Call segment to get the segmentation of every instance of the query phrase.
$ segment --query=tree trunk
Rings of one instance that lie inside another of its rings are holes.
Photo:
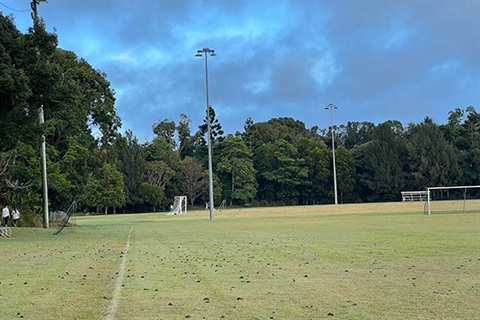
[[[235,188],[235,183],[234,185],[235,177],[232,169],[232,178],[231,193],[230,206],[232,206],[234,194]]]

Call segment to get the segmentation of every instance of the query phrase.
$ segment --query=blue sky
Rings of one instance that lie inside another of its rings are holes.
[[[130,129],[142,141],[153,138],[152,125],[164,119],[171,119],[178,123],[180,113],[191,117],[192,132],[196,131],[205,116],[205,66],[203,58],[195,58],[196,51],[205,47],[214,49],[218,55],[208,59],[210,103],[226,133],[242,131],[246,118],[251,117],[257,123],[276,117],[290,117],[304,122],[308,128],[315,125],[326,129],[330,124],[330,114],[324,107],[332,102],[339,107],[334,113],[334,124],[345,124],[349,121],[370,121],[376,124],[388,120],[398,120],[405,124],[422,121],[427,115],[439,123],[445,123],[449,111],[473,105],[480,113],[480,1],[445,1],[425,0],[388,1],[384,0],[356,1],[252,1],[232,0],[226,1],[82,0],[49,0],[38,5],[38,14],[45,19],[48,30],[58,34],[60,48],[72,51],[106,74],[116,94],[116,108],[123,121],[123,130]],[[18,29],[25,33],[31,25],[30,0],[0,0],[0,10],[5,15],[13,14]]]

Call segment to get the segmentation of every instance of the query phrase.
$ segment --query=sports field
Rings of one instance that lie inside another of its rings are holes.
[[[422,202],[266,208],[231,209],[216,213],[214,222],[210,221],[208,211],[190,211],[184,216],[167,216],[162,213],[76,217],[77,227],[64,229],[57,237],[53,235],[54,229],[17,228],[12,231],[13,239],[0,240],[1,259],[0,288],[0,319],[348,319],[480,319],[480,202],[474,205],[475,210],[465,213],[424,215]]]

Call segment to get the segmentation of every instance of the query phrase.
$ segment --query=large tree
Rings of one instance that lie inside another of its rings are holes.
[[[375,125],[371,122],[352,122],[348,121],[346,125],[340,125],[339,129],[336,133],[339,138],[338,140],[343,146],[349,150],[356,146],[363,144],[371,140],[375,127]]]
[[[331,159],[331,152],[323,141],[318,137],[316,138],[301,138],[297,143],[298,151],[304,161],[305,165],[308,170],[308,177],[303,182],[300,188],[303,199],[303,203],[311,203],[324,202],[328,193],[327,187],[328,185],[328,180],[331,175],[330,167]]]
[[[38,109],[30,104],[30,100],[32,93],[27,67],[29,66],[28,60],[29,45],[24,36],[16,28],[11,17],[5,17],[0,14],[0,114],[0,152],[7,151],[15,148],[19,141],[23,141],[40,142],[40,128],[37,124],[38,114]]]
[[[411,188],[415,190],[424,190],[428,187],[435,186],[444,186],[453,185],[457,183],[461,177],[461,173],[458,161],[457,151],[452,144],[447,141],[438,125],[433,122],[430,118],[426,118],[422,123],[411,125],[408,131],[408,165],[412,179],[412,183]]]
[[[353,194],[355,183],[355,162],[352,156],[348,150],[342,146],[338,146],[335,151],[336,159],[336,163],[337,185],[340,201],[343,204],[345,200],[348,202],[352,202],[353,200],[357,200]]]
[[[163,137],[167,143],[171,146],[172,150],[175,150],[177,147],[177,142],[175,138],[175,135],[176,125],[174,121],[169,119],[165,119],[159,122],[158,122],[153,125],[153,132],[159,137]]]
[[[194,137],[191,136],[190,125],[191,121],[189,117],[184,114],[180,114],[180,120],[176,128],[178,136],[178,147],[177,149],[178,153],[182,159],[186,156],[193,156],[193,152],[194,148],[193,144],[194,142]]]
[[[119,146],[118,155],[119,160],[118,167],[123,175],[125,186],[126,202],[132,211],[137,211],[139,205],[142,205],[144,196],[141,193],[142,189],[140,188],[142,183],[146,167],[145,154],[143,147],[139,144],[137,139],[130,130],[126,130],[125,137],[118,142]]]
[[[174,196],[178,196],[179,191],[179,187],[175,180],[182,165],[180,157],[178,153],[171,149],[171,145],[166,141],[164,137],[156,137],[150,142],[145,143],[144,145],[147,163],[146,162],[147,169],[146,174],[156,172],[153,174],[159,174],[161,169],[162,181],[160,182],[164,189],[166,202],[168,202],[168,199],[173,199]],[[150,177],[144,177],[144,181],[148,182],[150,181]],[[168,203],[162,203],[166,205]]]
[[[87,207],[93,207],[97,208],[102,207],[104,208],[104,213],[108,214],[108,208],[112,206],[114,214],[116,212],[116,208],[123,206],[126,202],[125,193],[125,186],[123,176],[121,172],[113,166],[105,162],[102,167],[98,169],[96,173],[89,175],[82,197],[83,205]]]
[[[47,160],[50,202],[53,207],[64,207],[81,193],[89,175],[102,162],[93,157],[98,147],[107,148],[118,135],[117,131],[120,126],[120,120],[114,107],[114,96],[105,75],[88,64],[86,60],[78,58],[74,53],[57,48],[58,43],[57,34],[47,33],[43,19],[37,19],[27,34],[21,34],[15,27],[12,19],[0,15],[0,113],[0,153],[14,149],[18,159],[16,167],[10,166],[9,176],[20,175],[24,178],[37,176],[37,168],[27,164],[32,163],[32,155],[38,159],[42,133],[45,137],[47,146]],[[23,183],[31,183],[31,192],[39,192],[40,185],[37,178]],[[40,107],[44,110],[45,125],[40,126],[38,120]]]
[[[406,184],[406,159],[407,153],[403,127],[401,123],[397,121],[388,121],[378,125],[374,130],[372,140],[352,149],[352,156],[354,157],[358,181],[360,185],[362,198],[368,201],[389,201],[399,199],[401,192]]]
[[[253,199],[256,193],[255,171],[251,157],[251,153],[244,141],[240,136],[229,135],[221,144],[220,151],[220,160],[217,166],[218,173],[226,173],[228,185],[229,186],[224,194],[228,195],[230,199],[230,206],[236,200],[243,203]]]
[[[281,203],[288,204],[298,204],[299,188],[308,176],[308,169],[305,165],[304,160],[300,157],[297,149],[293,144],[282,139],[275,142],[273,155],[276,166],[270,171],[262,172],[261,174],[269,183],[273,184],[273,188],[275,193],[275,200]]]
[[[180,188],[187,197],[192,205],[194,204],[196,199],[206,192],[208,187],[208,172],[204,168],[200,162],[193,158],[187,156],[182,162],[178,177],[178,183]]]
[[[241,135],[250,151],[253,152],[253,138],[252,131],[254,123],[252,118],[250,117],[248,117],[245,122],[244,127],[244,131]]]
[[[461,168],[462,176],[459,183],[466,185],[472,185],[477,184],[480,179],[480,115],[473,106],[469,106],[464,110],[457,107],[454,111],[450,111],[447,124],[440,126],[440,128],[445,135],[445,138],[456,148],[459,159],[459,163]]]
[[[223,132],[222,127],[216,115],[214,108],[210,106],[204,119],[203,124],[199,126],[199,134],[198,134],[200,141],[200,145],[206,145],[208,138],[206,135],[208,131],[208,118],[210,122],[210,131],[211,135],[210,136],[213,145],[218,139],[220,142],[223,138],[224,130]]]
[[[49,177],[55,172],[51,170],[58,167],[58,178],[72,185],[72,192],[69,196],[54,186],[50,187],[53,200],[59,204],[66,200],[71,201],[73,196],[78,195],[92,167],[99,165],[99,159],[91,159],[97,148],[105,149],[100,153],[105,156],[102,160],[114,163],[116,157],[111,146],[113,142],[118,136],[117,131],[120,125],[120,119],[115,113],[113,91],[111,91],[109,82],[105,79],[105,75],[94,69],[84,59],[79,59],[71,52],[57,49],[43,67],[33,73],[33,78],[42,77],[43,73],[48,73],[47,85],[35,79],[34,84],[41,88],[34,87],[33,91],[43,90],[38,102],[44,107],[45,113],[46,128],[45,135],[48,146],[47,150]],[[62,179],[60,175],[66,176]]]

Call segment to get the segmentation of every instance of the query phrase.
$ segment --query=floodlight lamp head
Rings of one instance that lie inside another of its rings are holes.
[[[213,50],[208,48],[205,48],[197,50],[197,55],[195,56],[202,56],[203,53],[208,54],[206,53],[210,53],[210,56],[216,56],[215,50]]]

